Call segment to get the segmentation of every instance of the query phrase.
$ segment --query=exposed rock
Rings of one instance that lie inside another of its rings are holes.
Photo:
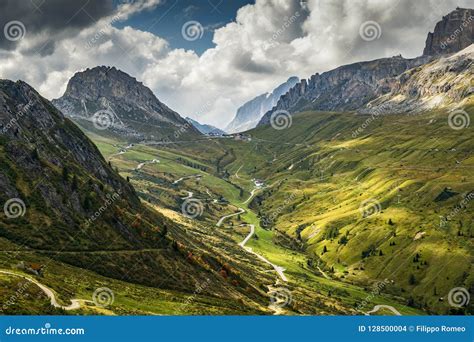
[[[428,34],[423,54],[436,56],[437,55],[454,53],[464,49],[474,42],[474,9],[469,9],[458,8],[442,18],[443,19],[437,23],[433,32]]]
[[[474,44],[454,55],[444,56],[425,65],[411,69],[396,77],[384,79],[380,84],[377,92],[380,96],[369,103],[367,107],[360,108],[359,112],[375,113],[379,114],[416,112],[441,107],[461,108],[466,101],[473,96],[474,74]]]
[[[257,310],[268,299],[254,292],[249,295],[247,282],[243,281],[240,292],[226,283],[217,272],[224,266],[216,261],[217,271],[210,271],[210,266],[189,262],[185,255],[188,246],[196,246],[200,253],[206,253],[205,245],[184,233],[172,222],[140,202],[132,186],[108,165],[95,146],[76,125],[26,83],[0,80],[0,206],[0,237],[23,249],[27,248],[34,253],[39,249],[43,259],[47,257],[107,276],[125,281],[190,293],[195,290],[196,285],[208,281],[213,285],[202,292],[235,301],[235,307],[240,306],[236,299],[248,296],[248,310]]]
[[[336,69],[320,74],[315,74],[308,80],[303,80],[297,84],[287,93],[281,97],[276,106],[263,117],[259,124],[268,124],[272,113],[278,110],[283,110],[292,113],[308,110],[345,111],[355,110],[377,97],[380,82],[386,78],[396,76],[411,68],[421,65],[429,61],[432,57],[421,57],[413,59],[406,59],[400,56],[390,57],[367,62],[363,62],[342,66]]]
[[[103,120],[102,124],[105,128],[103,133],[114,132],[122,137],[126,136],[131,140],[154,139],[152,140],[168,139],[173,140],[173,136],[180,131],[179,138],[183,140],[200,135],[198,131],[177,113],[158,100],[150,89],[134,78],[114,67],[102,66],[76,73],[68,83],[67,88],[63,96],[57,100],[53,100],[53,104],[65,114],[81,125],[91,129],[98,128],[92,124],[98,117]]]
[[[282,95],[286,94],[289,90],[299,82],[299,78],[295,77],[291,77],[284,83],[279,86],[270,93],[267,93],[259,96],[246,103],[239,108],[234,118],[226,128],[226,131],[230,133],[236,133],[245,131],[256,127],[258,123],[264,114],[275,106]]]
[[[74,234],[84,249],[109,244],[111,236],[116,238],[119,245],[139,245],[140,237],[120,219],[116,218],[108,222],[112,209],[91,222],[87,221],[113,196],[117,194],[116,205],[123,204],[132,212],[140,212],[142,207],[134,189],[109,166],[94,145],[72,122],[27,84],[21,81],[15,82],[0,79],[0,152],[0,200],[0,204],[12,198],[20,198],[25,204],[25,217],[28,223],[12,220],[9,225],[20,224],[18,229],[2,231],[14,241],[23,241],[21,226],[25,228],[30,222],[34,222],[36,239],[27,242],[31,247],[50,248],[55,244],[72,248],[78,243],[71,238]],[[95,225],[100,226],[100,230],[93,229]]]
[[[425,109],[449,105],[455,102],[461,103],[465,99],[473,94],[472,61],[472,44],[474,40],[474,10],[458,8],[437,24],[434,32],[428,35],[424,56],[412,59],[405,59],[399,56],[351,64],[320,74],[315,74],[308,80],[303,80],[297,84],[286,94],[281,97],[276,106],[263,116],[258,125],[269,124],[272,113],[278,111],[293,113],[309,110],[333,111],[386,112],[402,112]],[[447,54],[457,52],[454,56],[438,56],[442,54]],[[438,58],[443,58],[434,62]]]

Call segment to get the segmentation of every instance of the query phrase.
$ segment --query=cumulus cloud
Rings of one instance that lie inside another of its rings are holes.
[[[403,0],[309,0],[305,3],[292,0],[256,0],[256,4],[244,6],[238,12],[236,21],[215,30],[213,40],[215,47],[207,50],[200,57],[192,51],[180,49],[171,49],[165,40],[152,34],[130,27],[118,29],[109,24],[114,20],[124,20],[133,13],[156,6],[159,0],[149,1],[142,0],[121,6],[117,13],[104,12],[104,17],[92,25],[83,26],[75,35],[63,37],[46,54],[28,53],[41,38],[39,33],[35,39],[25,39],[13,50],[0,52],[0,74],[2,78],[23,79],[33,85],[49,99],[61,96],[70,77],[77,71],[98,65],[113,65],[142,81],[154,91],[157,97],[183,116],[189,116],[202,122],[224,127],[232,118],[239,106],[256,96],[271,90],[292,76],[307,78],[317,72],[323,72],[343,64],[401,54],[405,57],[414,57],[421,54],[428,31],[434,28],[435,23],[457,6],[469,7],[469,0],[423,0],[419,1]],[[380,29],[375,39],[363,39],[359,33],[362,23],[375,22]]]
[[[32,0],[28,1],[4,1],[0,2],[0,25],[2,28],[10,22],[19,20],[25,26],[25,30],[31,35],[38,35],[45,32],[51,36],[69,34],[83,28],[91,25],[102,18],[113,13],[114,9],[112,0],[100,1],[78,0]],[[11,50],[17,45],[16,40],[9,40],[2,36],[0,38],[0,48]],[[54,48],[54,42],[49,39],[44,43],[46,52],[51,53]],[[40,53],[46,53],[39,47],[38,47]]]

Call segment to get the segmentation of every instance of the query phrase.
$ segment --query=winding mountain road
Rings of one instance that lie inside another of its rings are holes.
[[[37,281],[37,280],[31,277],[6,270],[0,270],[0,273],[3,274],[19,277],[24,279],[34,284],[40,288],[46,295],[50,300],[50,302],[53,307],[62,309],[67,311],[79,309],[81,307],[81,303],[93,303],[93,301],[81,299],[71,299],[71,304],[67,306],[60,305],[57,300],[55,293],[51,289]]]
[[[245,204],[246,204],[254,197],[255,193],[258,189],[256,188],[252,190],[248,199],[244,202],[242,203]]]
[[[394,314],[398,316],[402,316],[402,314],[396,309],[392,306],[386,305],[375,305],[373,309],[365,314],[367,315],[371,315],[369,314],[374,313],[380,310],[381,309],[387,309],[394,313]]]
[[[250,227],[250,232],[246,237],[239,245],[243,248],[248,252],[254,255],[261,260],[266,263],[270,265],[277,273],[281,279],[285,282],[289,281],[288,280],[284,274],[285,269],[283,267],[276,265],[272,263],[267,259],[261,255],[253,251],[251,247],[246,247],[245,245],[255,233],[255,226],[251,224],[247,225]]]
[[[182,181],[186,179],[194,178],[198,178],[202,177],[199,173],[198,175],[184,176],[176,180],[171,184],[176,185]]]
[[[225,219],[241,214],[245,213],[246,211],[245,209],[241,208],[239,208],[239,212],[227,215],[224,216],[220,218],[216,225],[218,227],[220,227]]]

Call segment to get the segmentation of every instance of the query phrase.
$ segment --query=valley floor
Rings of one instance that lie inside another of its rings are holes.
[[[445,164],[458,161],[460,166],[442,175],[445,184],[464,184],[466,189],[473,184],[472,177],[463,172],[472,168],[472,138],[453,145],[446,134],[442,147],[454,149],[453,156],[445,157],[442,165],[437,158],[430,169],[423,160],[434,145],[418,143],[418,150],[407,144],[408,124],[399,123],[398,140],[387,150],[387,143],[377,141],[379,122],[363,139],[338,137],[343,131],[347,137],[350,118],[344,117],[337,129],[321,128],[319,121],[331,122],[333,114],[329,113],[317,120],[310,114],[299,115],[284,144],[277,143],[276,132],[266,127],[252,132],[258,136],[250,142],[208,138],[198,142],[175,141],[167,146],[138,143],[132,146],[123,141],[103,137],[87,132],[104,156],[136,189],[144,204],[162,213],[183,229],[172,233],[191,237],[199,242],[190,258],[198,260],[200,247],[226,258],[227,262],[243,280],[259,289],[266,300],[245,304],[248,299],[240,298],[241,306],[228,299],[200,292],[186,293],[149,287],[100,276],[93,272],[81,270],[80,277],[76,275],[77,268],[49,259],[47,251],[16,250],[19,248],[2,239],[2,249],[11,251],[0,257],[0,281],[7,284],[0,297],[8,300],[21,285],[18,271],[11,275],[12,260],[31,260],[48,263],[46,275],[35,283],[44,293],[35,294],[35,306],[27,312],[70,312],[69,301],[79,297],[77,312],[87,314],[269,314],[362,315],[366,314],[409,315],[449,312],[444,294],[458,281],[460,270],[445,269],[447,264],[464,259],[472,261],[472,221],[459,230],[466,241],[450,235],[447,239],[465,246],[447,260],[441,248],[447,241],[423,222],[415,231],[411,226],[420,224],[413,218],[409,219],[406,212],[415,212],[416,201],[404,191],[403,208],[396,193],[389,203],[382,194],[399,188],[416,193],[420,188],[410,188],[423,182],[433,198],[437,196],[429,186],[435,168],[439,176]],[[365,192],[371,193],[379,202],[380,219],[359,217],[359,195]],[[90,303],[91,290],[100,286],[114,289],[114,304],[104,308]],[[461,284],[466,287],[473,279],[468,266]],[[429,208],[423,218],[427,224],[439,209]],[[140,253],[136,251],[91,251],[95,254]],[[447,281],[431,280],[443,272],[447,273]],[[428,268],[437,260],[443,267]],[[65,254],[84,253],[80,251],[58,251]],[[409,272],[414,274],[412,283],[407,284]],[[25,305],[24,301],[16,304],[17,310]],[[357,118],[356,124],[363,122],[363,118]],[[241,292],[233,292],[238,299]]]

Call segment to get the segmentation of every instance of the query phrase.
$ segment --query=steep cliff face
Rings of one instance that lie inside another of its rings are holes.
[[[53,100],[53,104],[65,114],[81,125],[85,125],[92,129],[101,130],[105,133],[113,132],[130,140],[153,139],[157,140],[170,138],[178,131],[184,131],[180,135],[181,139],[191,138],[201,134],[184,119],[157,99],[152,91],[134,78],[114,67],[102,66],[76,73],[70,80],[64,95],[57,100]]]
[[[380,82],[384,79],[397,76],[409,69],[426,63],[432,57],[421,57],[413,59],[405,59],[400,56],[395,57],[357,63],[340,67],[322,74],[315,74],[308,80],[303,80],[292,88],[288,93],[282,96],[275,107],[264,115],[258,125],[268,124],[272,113],[279,110],[283,110],[292,113],[308,110],[345,111],[357,109],[378,96]]]
[[[435,56],[445,54],[455,53],[466,48],[474,42],[474,9],[469,9],[457,8],[456,10],[443,17],[442,20],[437,23],[433,32],[428,34],[423,54]]]
[[[431,109],[436,107],[445,106],[462,107],[464,103],[474,96],[474,43],[467,48],[455,54],[440,58],[430,63],[411,69],[396,77],[385,79],[380,85],[378,91],[380,96],[361,109],[360,112],[379,113],[387,113],[414,112]]]
[[[299,78],[295,77],[291,77],[284,83],[279,86],[270,93],[267,93],[259,96],[246,103],[239,108],[233,120],[226,128],[226,132],[233,133],[242,132],[254,128],[265,113],[276,105],[281,96],[285,94],[294,86],[299,82]]]

